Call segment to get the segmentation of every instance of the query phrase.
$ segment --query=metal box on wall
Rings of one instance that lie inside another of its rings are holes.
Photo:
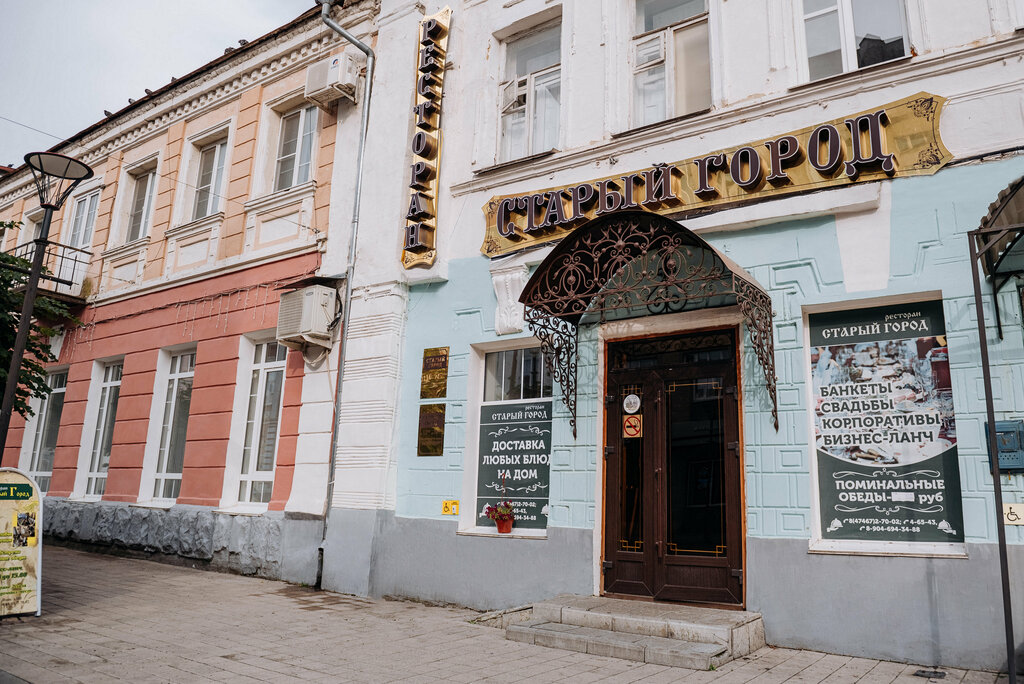
[[[1000,471],[1002,473],[1024,473],[1024,420],[995,421],[996,440]],[[989,445],[989,427],[986,422],[986,445]],[[989,460],[991,465],[992,454],[989,452]]]

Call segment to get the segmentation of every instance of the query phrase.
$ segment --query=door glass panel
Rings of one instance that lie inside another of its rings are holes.
[[[643,484],[644,468],[644,453],[642,437],[622,439],[622,457],[620,461],[620,521],[619,528],[620,532],[619,549],[623,551],[643,552],[643,520],[644,488]],[[632,393],[642,397],[643,385],[623,385],[620,390],[619,402]]]
[[[726,448],[724,436],[722,377],[669,382],[666,388],[668,425],[666,470],[667,536],[666,551],[668,555],[718,557],[727,555],[723,473]]]

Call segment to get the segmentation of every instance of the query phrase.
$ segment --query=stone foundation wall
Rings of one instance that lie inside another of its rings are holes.
[[[58,498],[45,498],[43,528],[45,534],[55,539],[198,560],[217,568],[237,573],[312,585],[316,582],[318,549],[323,531],[323,518],[306,516],[299,517],[280,512],[267,512],[261,515],[228,515],[203,506],[175,505],[168,509],[150,508],[115,502],[81,502]]]

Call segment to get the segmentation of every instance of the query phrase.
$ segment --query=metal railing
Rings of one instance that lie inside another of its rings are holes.
[[[90,251],[68,245],[47,241],[45,245],[45,251],[40,286],[44,290],[76,297],[80,296],[83,284],[92,255]],[[31,263],[37,248],[37,241],[31,241],[18,245],[6,253]],[[15,269],[28,274],[28,269]],[[50,283],[49,288],[44,283]]]

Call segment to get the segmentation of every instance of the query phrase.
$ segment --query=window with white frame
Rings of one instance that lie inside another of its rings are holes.
[[[29,472],[38,484],[42,493],[48,491],[51,478],[55,449],[64,403],[67,379],[67,371],[50,373],[47,378],[47,384],[51,392],[43,398],[37,414],[38,421],[33,442]]]
[[[318,115],[316,106],[309,106],[284,115],[281,119],[280,137],[277,156],[274,191],[279,191],[302,184],[310,180],[314,158],[314,147]]]
[[[200,150],[195,192],[195,202],[192,220],[197,220],[215,213],[219,209],[220,204],[227,148],[226,139],[205,146]]]
[[[802,0],[804,29],[808,74],[811,81],[904,57],[909,53],[904,0]]]
[[[75,199],[72,217],[71,230],[67,238],[67,244],[72,247],[88,250],[91,244],[100,193],[96,191]]]
[[[106,481],[112,443],[112,437],[116,416],[123,366],[123,361],[104,364],[101,383],[97,418],[94,433],[89,471],[87,477],[86,495],[99,496],[105,492]]]
[[[526,399],[548,398],[552,396],[552,377],[545,366],[543,354],[540,347],[486,353],[483,403],[507,401],[520,401]]]
[[[135,174],[130,174],[133,186],[131,203],[128,212],[128,227],[126,235],[126,242],[132,242],[148,235],[156,182],[156,171],[154,167]]]
[[[168,379],[164,400],[164,408],[153,494],[154,499],[174,500],[179,496],[180,490],[195,364],[196,354],[194,350],[171,356]]]
[[[560,46],[561,38],[560,25],[553,25],[509,42],[505,48],[505,63],[504,78],[500,88],[500,161],[507,161],[554,149],[558,145],[560,109]]]
[[[266,503],[270,501],[272,490],[280,421],[287,349],[272,341],[255,345],[254,355],[249,394],[238,496],[240,503]]]
[[[635,36],[632,42],[632,62],[634,74],[633,93],[633,126],[643,126],[671,118],[710,109],[712,102],[709,32],[707,0],[636,0]]]

